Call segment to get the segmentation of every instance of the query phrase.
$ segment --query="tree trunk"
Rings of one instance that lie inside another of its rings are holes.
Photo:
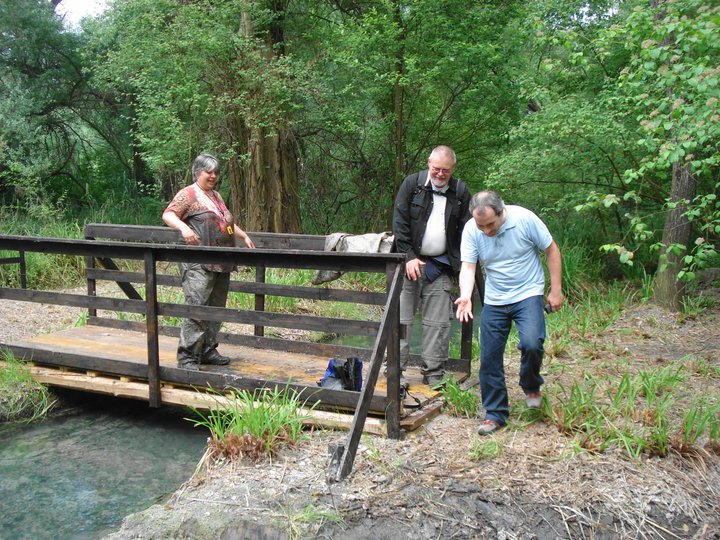
[[[656,276],[653,294],[655,303],[673,311],[680,311],[681,303],[684,288],[678,279],[678,274],[682,267],[682,259],[687,252],[691,234],[691,223],[684,214],[687,210],[684,205],[679,205],[667,212],[663,230],[662,246],[659,261],[659,268]],[[689,163],[675,162],[672,167],[671,203],[677,203],[684,200],[693,200],[696,194],[696,181]],[[657,8],[662,6],[664,0],[650,0],[651,7]],[[669,99],[673,99],[674,93],[673,88],[668,88],[666,92]],[[684,249],[674,253],[673,245],[683,245]],[[675,38],[669,37],[664,40],[664,44],[670,44]],[[655,17],[660,18],[664,15],[659,11]]]
[[[241,226],[249,231],[258,231],[294,233],[301,232],[298,160],[294,135],[286,122],[271,131],[265,128],[245,125],[234,126],[233,132],[243,141],[244,150],[249,156],[248,160],[241,162],[236,158],[230,162],[231,206]],[[284,39],[279,17],[265,34],[265,46],[264,55],[269,61],[273,61],[274,51],[284,51]],[[250,14],[245,10],[239,32],[248,37],[256,36]],[[272,2],[272,8],[278,14],[283,15],[283,2]]]
[[[659,305],[674,311],[680,311],[683,288],[678,279],[678,273],[682,267],[682,259],[688,249],[674,255],[668,248],[674,244],[680,244],[687,247],[690,241],[691,231],[691,223],[684,214],[686,210],[685,205],[679,205],[666,213],[662,242],[664,247],[661,251],[660,259],[661,265],[657,273],[654,288],[654,301]],[[671,194],[671,202],[678,202],[684,200],[692,200],[696,194],[696,182],[688,164],[674,163],[673,168],[673,174]]]
[[[404,110],[405,90],[402,80],[405,74],[405,47],[402,45],[398,47],[395,56],[395,79],[392,96],[394,120],[394,127],[392,135],[395,158],[393,177],[393,197],[397,192],[404,177],[404,165],[406,125],[404,115]],[[403,24],[402,16],[399,5],[395,3],[394,12],[395,22],[401,29]]]
[[[243,168],[246,187],[246,221],[248,229],[275,232],[301,232],[296,154],[294,139],[290,130],[281,127],[268,137],[264,128],[248,130],[248,149],[251,159]]]

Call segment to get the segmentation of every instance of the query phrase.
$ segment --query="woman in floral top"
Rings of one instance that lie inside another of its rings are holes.
[[[236,225],[219,192],[214,189],[218,181],[220,165],[214,155],[200,154],[192,164],[192,172],[195,182],[179,191],[164,211],[162,217],[167,225],[179,231],[187,245],[234,247],[238,239],[248,248],[255,248],[254,243],[246,233]],[[179,263],[186,304],[225,307],[229,287],[230,273],[235,267],[231,264]],[[221,322],[186,319],[182,323],[177,354],[178,367],[198,371],[201,364],[226,365],[231,360],[217,351],[217,335]]]

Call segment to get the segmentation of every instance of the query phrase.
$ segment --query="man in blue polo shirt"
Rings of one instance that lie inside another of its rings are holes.
[[[460,296],[457,300],[457,318],[463,322],[473,318],[471,297],[475,280],[476,265],[480,263],[486,273],[484,304],[481,315],[481,356],[480,379],[482,403],[487,415],[478,430],[479,434],[490,434],[506,424],[509,412],[503,357],[511,325],[514,320],[520,339],[519,348],[521,352],[520,385],[526,395],[526,403],[529,408],[539,408],[541,404],[540,388],[544,381],[540,373],[544,352],[543,345],[546,335],[544,315],[545,277],[539,251],[545,251],[550,278],[550,290],[547,297],[548,310],[557,311],[564,302],[561,284],[562,267],[560,250],[543,222],[532,212],[520,206],[506,205],[496,191],[482,191],[471,197],[469,208],[473,219],[467,222],[463,231],[461,246]]]

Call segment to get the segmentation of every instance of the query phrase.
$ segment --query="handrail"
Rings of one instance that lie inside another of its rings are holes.
[[[122,284],[131,286],[122,288],[130,298],[112,298],[97,296],[95,290],[88,288],[86,295],[0,287],[0,298],[47,303],[144,314],[147,339],[147,368],[137,373],[146,373],[149,386],[149,401],[151,406],[160,406],[160,375],[171,376],[180,383],[197,384],[196,375],[174,368],[160,367],[158,337],[160,333],[159,317],[163,315],[191,315],[214,320],[228,320],[290,327],[332,330],[335,319],[280,313],[236,310],[216,307],[170,304],[157,301],[157,287],[160,280],[157,274],[157,263],[164,262],[230,263],[245,266],[374,272],[388,274],[389,267],[395,270],[403,265],[404,256],[396,254],[368,254],[315,251],[202,247],[193,247],[184,245],[12,236],[0,236],[0,249],[9,249],[83,256],[89,261],[102,260],[112,262],[113,258],[143,261],[144,271],[145,298],[132,288],[130,283],[118,280]],[[333,328],[346,333],[377,335],[381,323],[370,321],[344,321]],[[323,390],[321,396],[339,395],[338,404],[358,403],[359,396],[351,392]],[[267,292],[268,284],[262,283],[243,282],[243,287],[250,292],[255,285]],[[44,354],[43,358],[50,363],[61,365],[62,358]],[[244,378],[241,383],[246,386],[262,382]],[[389,431],[399,432],[399,419]],[[76,365],[82,364],[83,358],[70,359]],[[118,270],[111,270],[113,277],[124,273]],[[90,265],[92,274],[103,271]],[[112,370],[125,369],[113,363]],[[377,407],[377,399],[373,398],[373,407]],[[307,286],[308,291],[318,288]]]

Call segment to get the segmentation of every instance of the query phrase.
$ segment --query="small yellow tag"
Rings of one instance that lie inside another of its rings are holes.
[[[226,229],[229,235],[232,236],[233,234],[233,227],[231,226],[227,226],[227,229]]]

